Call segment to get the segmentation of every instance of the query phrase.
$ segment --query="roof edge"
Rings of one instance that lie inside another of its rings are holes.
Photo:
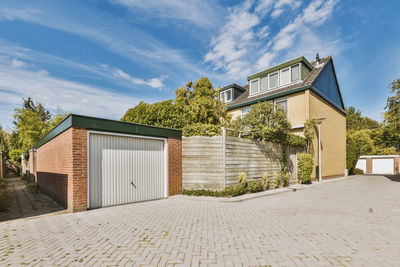
[[[169,137],[182,138],[182,131],[178,129],[166,128],[133,123],[107,119],[93,117],[74,114],[71,114],[66,118],[35,144],[34,147],[38,148],[50,141],[65,131],[72,127],[83,128],[90,130],[94,130],[107,132],[122,133],[135,135],[152,136],[163,137],[167,138]]]
[[[284,96],[302,91],[309,89],[311,90],[321,97],[326,101],[332,106],[345,115],[347,115],[346,114],[345,110],[340,107],[339,107],[329,100],[328,100],[326,96],[317,90],[314,86],[310,85],[307,85],[284,92],[264,97],[256,99],[243,103],[227,107],[227,110],[230,110],[247,106],[260,102],[277,98]]]

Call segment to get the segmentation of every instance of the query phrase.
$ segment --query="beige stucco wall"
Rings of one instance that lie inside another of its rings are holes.
[[[288,102],[288,119],[293,127],[299,126],[303,126],[305,121],[306,121],[306,110],[305,91],[303,91],[288,96],[287,98]]]
[[[344,114],[335,108],[312,91],[309,91],[310,99],[309,97],[310,107],[310,118],[325,117],[326,119],[321,123],[322,168],[322,177],[338,176],[342,176],[346,167],[346,118]],[[318,166],[318,138],[315,138],[313,143],[314,153],[314,158],[315,166]],[[314,167],[313,177],[316,177]]]
[[[236,119],[237,117],[242,115],[242,108],[238,108],[236,109],[235,109],[227,111],[227,113],[231,115],[232,117],[232,119]]]

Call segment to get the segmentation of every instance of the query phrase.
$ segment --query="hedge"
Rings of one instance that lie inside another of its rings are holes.
[[[314,165],[313,164],[313,157],[311,154],[307,153],[299,153],[297,158],[298,160],[298,178],[300,179],[301,183],[310,183],[311,181],[311,176],[313,169]]]

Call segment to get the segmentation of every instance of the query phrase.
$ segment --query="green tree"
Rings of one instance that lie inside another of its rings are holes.
[[[197,134],[215,134],[216,130],[215,126],[220,126],[230,120],[225,108],[225,104],[218,99],[219,90],[215,90],[208,78],[203,77],[198,81],[194,83],[188,82],[185,87],[178,88],[175,92],[176,96],[174,100],[170,100],[158,102],[151,104],[141,102],[136,106],[127,111],[121,120],[123,121],[156,126],[182,129],[186,127],[191,127],[184,133]]]
[[[26,98],[28,99],[23,99],[22,108],[15,109],[14,120],[15,130],[11,135],[9,139],[9,156],[14,163],[18,166],[20,166],[20,158],[23,153],[26,158],[29,158],[29,149],[34,146],[36,142],[46,134],[65,118],[69,115],[63,112],[59,109],[57,114],[53,117],[49,111],[45,109],[41,103],[34,103],[31,97]]]
[[[390,127],[395,131],[400,134],[400,79],[396,79],[390,84],[391,92],[395,95],[390,96],[387,100],[385,117],[385,120]]]
[[[367,117],[363,117],[361,112],[360,110],[356,110],[355,107],[349,106],[351,107],[346,108],[346,114],[347,112],[346,121],[346,129],[349,131],[359,130],[366,129],[374,129],[379,128],[382,126],[378,122],[372,119]]]
[[[290,132],[291,128],[291,123],[286,119],[286,114],[283,109],[277,106],[276,107],[268,101],[264,101],[256,104],[252,106],[251,110],[242,118],[242,124],[244,128],[249,132],[251,138],[255,140],[261,140],[277,142],[281,143],[285,143]]]

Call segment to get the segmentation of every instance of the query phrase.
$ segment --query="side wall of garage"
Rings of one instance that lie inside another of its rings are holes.
[[[87,160],[86,129],[78,128],[70,128],[59,135],[36,150],[36,171],[32,174],[36,176],[37,182],[42,191],[43,191],[65,207],[72,211],[80,211],[86,209],[87,201]]]

